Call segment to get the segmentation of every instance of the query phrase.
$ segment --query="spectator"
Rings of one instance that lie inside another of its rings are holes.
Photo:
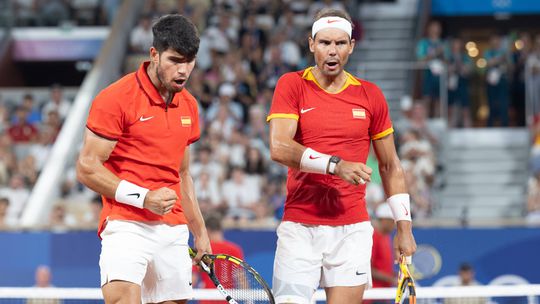
[[[43,0],[39,1],[40,5],[39,12],[40,10],[41,25],[46,26],[57,26],[63,24],[61,23],[71,19],[70,11],[72,7],[69,7],[69,1],[59,0]]]
[[[246,160],[245,167],[245,172],[248,174],[263,175],[266,173],[266,169],[267,167],[265,162],[263,158],[262,157],[260,150],[255,147],[249,147],[247,150]]]
[[[393,248],[391,235],[395,227],[394,219],[390,207],[387,203],[382,203],[376,208],[375,215],[375,219],[373,222],[374,231],[373,232],[373,242],[371,264],[372,278],[373,282],[372,283],[374,288],[387,287],[395,286],[397,277],[394,272],[394,265]],[[381,303],[377,301],[372,303]],[[382,303],[388,303],[383,301]]]
[[[473,268],[470,264],[466,263],[462,263],[459,268],[459,281],[457,286],[476,286],[481,284],[475,280],[475,273]],[[483,304],[488,303],[487,298],[475,297],[459,297],[455,298],[447,298],[444,300],[444,304]]]
[[[48,126],[43,126],[39,131],[37,141],[30,146],[28,153],[34,158],[35,162],[35,170],[40,173],[48,159],[48,158],[56,137],[57,131]]]
[[[17,224],[17,220],[14,218],[8,216],[9,205],[9,201],[8,199],[4,197],[0,197],[0,231],[5,230],[13,229]]]
[[[35,282],[34,287],[44,288],[49,287],[54,287],[54,286],[51,281],[52,281],[52,276],[51,271],[49,267],[44,265],[41,265],[36,268],[35,275]]]
[[[71,105],[70,101],[64,98],[64,94],[63,89],[60,85],[56,84],[51,87],[50,92],[50,100],[46,102],[43,107],[42,114],[43,119],[47,119],[50,112],[55,111],[59,114],[61,121],[64,121],[70,109]]]
[[[153,42],[153,37],[151,20],[151,16],[148,14],[144,14],[140,19],[136,27],[131,31],[130,38],[130,49],[133,53],[146,54],[148,53]]]
[[[425,104],[432,117],[439,115],[440,80],[440,76],[443,71],[444,65],[444,43],[441,37],[441,23],[435,20],[429,22],[427,29],[427,36],[423,38],[418,42],[416,51],[417,59],[426,67],[423,73],[423,79],[422,92]]]
[[[489,109],[489,113],[487,125],[491,127],[495,125],[496,120],[498,120],[501,126],[509,126],[509,120],[508,114],[509,104],[509,83],[508,74],[511,67],[510,64],[510,58],[507,49],[502,43],[502,37],[498,34],[493,34],[490,39],[490,47],[484,52],[484,57],[487,61],[487,70],[486,74],[487,90]]]
[[[27,121],[29,123],[33,125],[37,125],[41,123],[42,121],[41,111],[35,106],[35,103],[34,98],[32,94],[26,94],[23,96],[22,107],[26,108],[28,112]]]
[[[448,52],[446,60],[448,64],[448,85],[449,121],[450,127],[454,128],[461,125],[466,128],[470,128],[472,125],[471,113],[469,97],[469,80],[472,70],[472,62],[469,57],[465,52],[464,46],[462,40],[459,38],[454,38],[451,42],[450,52]]]
[[[197,157],[196,161],[192,164],[190,169],[193,179],[197,180],[203,172],[211,173],[210,176],[211,179],[219,183],[223,181],[224,177],[223,166],[222,166],[214,160],[212,158],[213,152],[211,147],[207,145],[202,145],[198,150]]]
[[[206,121],[211,122],[215,120],[219,112],[225,110],[229,111],[226,116],[223,112],[221,118],[224,119],[225,117],[233,119],[234,125],[243,121],[243,110],[239,103],[234,100],[234,98],[236,95],[236,90],[235,86],[231,83],[226,83],[220,84],[218,94],[219,96],[208,109],[206,113]],[[225,126],[221,126],[218,128],[222,128]],[[226,108],[224,109],[220,109],[221,107]]]
[[[62,204],[56,204],[52,209],[50,213],[49,222],[46,228],[56,233],[63,233],[68,231],[76,226],[77,222],[72,214],[67,213],[66,207]]]
[[[512,55],[512,60],[515,65],[513,71],[512,94],[511,115],[510,117],[512,126],[525,126],[525,102],[526,96],[525,77],[526,63],[528,58],[533,50],[533,46],[530,34],[528,33],[521,33],[517,42],[515,43],[521,43],[520,47],[515,50]]]
[[[87,210],[83,213],[82,222],[82,227],[88,229],[95,229],[98,227],[99,219],[102,207],[102,203],[101,196],[100,196],[96,194],[92,199],[90,202],[88,210]]]
[[[533,226],[540,226],[540,157],[537,155],[533,155],[532,162],[532,170],[534,174],[529,180],[528,184],[527,205],[526,207],[527,209],[526,221],[528,225]]]
[[[531,72],[531,82],[529,87],[531,99],[532,99],[532,103],[536,106],[540,105],[540,33],[535,36],[533,51],[530,54],[527,59],[527,64],[526,62],[527,67]]]
[[[16,122],[8,129],[8,133],[10,136],[13,143],[18,144],[29,144],[33,142],[37,139],[38,131],[35,126],[27,122],[28,114],[28,110],[22,106],[18,106],[15,112],[15,118]]]
[[[194,187],[197,198],[199,200],[199,204],[200,208],[203,213],[215,210],[219,210],[223,211],[224,208],[221,203],[221,194],[219,191],[219,187],[216,179],[211,177],[210,173],[206,171],[203,171],[198,174],[198,178],[194,179]]]
[[[16,173],[11,176],[9,183],[9,186],[0,188],[0,197],[6,197],[9,201],[8,217],[17,222],[17,223],[23,211],[27,201],[30,195],[30,191],[25,181],[23,175]]]
[[[49,267],[44,265],[40,265],[36,268],[35,275],[35,282],[34,287],[41,288],[50,288],[55,286],[52,283],[52,276],[51,271]],[[62,302],[57,299],[28,299],[25,304],[59,304]]]
[[[230,179],[229,179],[224,182],[221,191],[228,208],[227,217],[234,220],[240,220],[241,224],[247,222],[247,220],[255,218],[255,212],[260,199],[261,189],[257,179],[247,176],[243,170],[237,166],[231,169]]]

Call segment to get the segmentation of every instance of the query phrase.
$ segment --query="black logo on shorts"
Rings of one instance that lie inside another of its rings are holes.
[[[367,274],[364,272],[360,272],[356,271],[356,275],[359,275],[357,276],[362,275]]]
[[[189,285],[190,286],[192,286],[192,282],[190,280]]]
[[[140,196],[140,194],[138,193],[130,193],[132,194],[127,194],[127,196],[136,196],[137,200]]]

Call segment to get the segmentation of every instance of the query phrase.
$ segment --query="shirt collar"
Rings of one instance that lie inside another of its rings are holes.
[[[147,73],[147,69],[150,63],[149,61],[144,61],[140,66],[136,74],[136,78],[140,88],[144,91],[147,96],[148,96],[152,103],[157,104],[161,104],[165,105],[165,102],[152,82],[150,78]],[[174,107],[178,106],[179,102],[179,94],[175,94],[172,99],[168,106],[170,107]]]
[[[347,78],[342,88],[337,92],[333,93],[334,94],[340,93],[341,92],[347,88],[348,86],[352,85],[354,86],[361,85],[361,82],[356,78],[349,73],[345,71]],[[302,78],[309,81],[313,81],[317,86],[325,91],[320,85],[317,81],[312,71],[314,67],[310,67],[305,69],[302,75]]]

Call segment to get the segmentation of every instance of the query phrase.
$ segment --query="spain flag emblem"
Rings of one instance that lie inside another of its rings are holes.
[[[365,109],[361,109],[362,108],[358,109],[352,109],[352,114],[354,119],[366,119],[366,114]]]
[[[181,116],[181,122],[182,126],[191,126],[191,117],[187,116]]]

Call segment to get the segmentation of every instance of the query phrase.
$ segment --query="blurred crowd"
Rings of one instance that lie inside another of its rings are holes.
[[[417,58],[425,69],[421,76],[421,93],[424,104],[428,107],[431,117],[438,117],[440,106],[441,80],[446,66],[447,71],[445,85],[447,89],[449,112],[449,127],[496,126],[525,126],[526,80],[528,75],[530,81],[531,98],[535,104],[540,105],[540,34],[524,32],[505,35],[494,31],[485,45],[481,46],[474,41],[465,41],[460,37],[442,37],[441,23],[434,20],[429,23],[426,30],[426,35],[417,43],[416,52]],[[476,88],[481,88],[479,92],[474,92],[474,99],[471,90],[473,80]],[[477,103],[485,99],[486,103],[473,105],[471,100]]]
[[[0,24],[4,24],[8,21],[1,18],[12,18],[11,24],[18,27],[37,26],[41,27],[52,26],[91,26],[112,24],[112,21],[122,1],[120,0],[0,0],[0,6],[5,14],[0,15]]]

